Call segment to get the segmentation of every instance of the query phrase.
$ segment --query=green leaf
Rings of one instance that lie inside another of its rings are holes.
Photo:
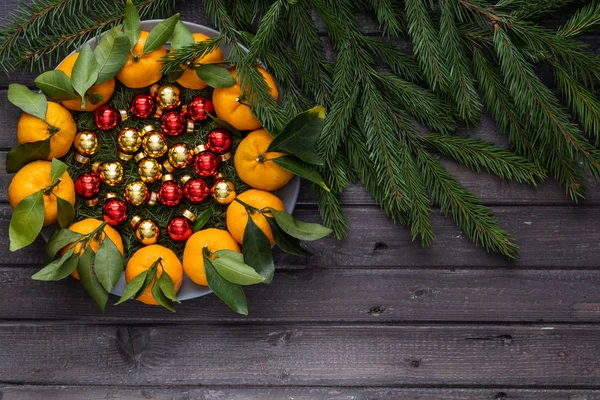
[[[202,229],[208,221],[213,214],[213,213],[212,209],[207,209],[203,211],[197,216],[195,221],[193,225],[193,232],[196,232]]]
[[[214,252],[214,254],[218,257],[226,257],[235,259],[243,263],[244,261],[244,254],[242,253],[230,250],[219,250]]]
[[[167,271],[163,269],[161,275],[158,279],[158,285],[165,297],[174,302],[181,303],[177,299],[177,295],[175,290],[174,283],[171,278]]]
[[[257,273],[264,277],[265,282],[269,283],[272,281],[275,269],[273,259],[271,245],[269,240],[259,227],[255,223],[252,218],[249,218],[243,236],[243,250],[246,263],[255,269]]]
[[[61,228],[66,228],[70,226],[73,221],[75,217],[75,209],[73,205],[68,201],[61,198],[55,195],[57,202],[57,207],[58,221]]]
[[[130,299],[139,292],[143,285],[145,281],[148,274],[148,270],[145,270],[132,279],[126,286],[124,291],[121,297],[118,302],[113,305],[118,305]]]
[[[303,257],[307,257],[313,254],[303,247],[302,247],[298,239],[291,236],[284,232],[277,224],[274,218],[266,218],[270,226],[275,242],[280,249],[285,252],[294,255]]]
[[[330,190],[319,173],[314,168],[298,159],[297,157],[288,155],[279,157],[272,160],[274,162],[282,168],[294,174],[310,181],[318,185],[326,191],[329,192]]]
[[[68,229],[59,229],[54,231],[49,240],[46,246],[45,251],[45,256],[46,262],[52,261],[60,250],[66,246],[77,241],[83,237],[81,233],[74,232]]]
[[[147,270],[148,272],[146,278],[143,283],[142,287],[140,289],[134,297],[136,299],[137,299],[145,292],[147,288],[150,284],[155,278],[157,271],[157,262],[156,262]]]
[[[201,65],[195,68],[196,73],[200,79],[210,86],[214,88],[225,88],[230,87],[236,84],[236,80],[232,76],[230,72],[225,68],[221,66],[213,64],[204,64],[206,65]]]
[[[9,85],[8,94],[8,98],[10,102],[25,112],[41,119],[45,121],[48,106],[46,97],[42,94],[33,92],[23,85],[14,83]]]
[[[103,96],[99,94],[95,93],[89,93],[88,96],[88,100],[94,105],[98,104],[99,102],[103,100]]]
[[[35,79],[36,86],[47,96],[54,100],[68,100],[77,99],[78,97],[74,90],[70,79],[63,71],[57,70],[51,70],[53,71],[48,71],[41,74]]]
[[[288,213],[274,209],[269,207],[270,210],[279,226],[284,231],[291,236],[301,240],[311,241],[319,239],[329,235],[332,231],[332,230],[319,224],[303,222],[296,219]]]
[[[131,0],[127,0],[125,7],[125,12],[124,31],[130,43],[129,51],[133,50],[139,39],[141,32],[141,22],[139,14],[135,6]]]
[[[152,288],[152,294],[154,298],[158,303],[160,305],[169,310],[175,313],[175,309],[172,300],[166,297],[161,288],[160,285],[155,282],[155,283]]]
[[[321,106],[317,106],[294,117],[285,127],[279,135],[269,144],[268,152],[281,152],[295,155],[301,160],[309,164],[323,165],[323,163],[315,149],[315,144],[323,129],[325,114],[325,109]]]
[[[26,143],[14,147],[8,152],[6,162],[6,173],[15,173],[31,161],[40,160],[45,160],[48,158],[50,151],[50,138],[44,140]]]
[[[123,67],[127,61],[131,46],[128,37],[120,31],[120,27],[115,27],[104,34],[102,38],[94,50],[94,53],[96,58],[98,75],[96,83],[104,82],[114,77]]]
[[[18,203],[11,217],[9,229],[10,247],[10,251],[15,251],[25,247],[32,243],[41,231],[44,221],[44,205],[43,198],[44,194],[41,190],[26,197]]]
[[[67,170],[67,165],[58,159],[54,158],[53,157],[51,164],[51,182],[53,183],[57,180],[62,177],[62,176]]]
[[[194,45],[195,41],[192,34],[190,30],[182,21],[178,21],[175,26],[172,37],[171,42],[171,47],[174,49],[179,49],[187,46]]]
[[[94,266],[94,270],[98,279],[106,291],[110,292],[119,280],[123,272],[124,260],[122,255],[114,243],[109,236],[105,235],[97,251]]]
[[[265,278],[257,273],[252,267],[242,262],[235,258],[223,257],[218,257],[210,262],[221,276],[229,282],[241,285],[251,285],[263,282]]]
[[[104,288],[96,276],[93,269],[94,259],[94,253],[91,247],[87,247],[79,260],[77,267],[78,272],[82,286],[87,293],[91,295],[100,308],[103,313],[108,300],[109,294]]]
[[[215,294],[220,299],[235,312],[244,315],[248,315],[247,301],[243,290],[241,286],[230,282],[226,280],[216,271],[209,258],[204,255],[204,267],[209,287]]]
[[[82,48],[76,61],[73,67],[71,79],[74,90],[82,97],[82,103],[81,107],[83,110],[86,106],[86,94],[88,89],[97,81],[98,75],[98,67],[95,55],[89,44],[85,44]]]
[[[184,71],[183,69],[179,68],[178,68],[168,72],[165,76],[166,81],[170,83],[172,83],[176,81],[183,75]]]
[[[43,281],[57,281],[65,278],[71,274],[77,267],[80,255],[74,254],[74,248],[71,248],[61,257],[51,262],[32,276],[32,279]]]
[[[143,52],[143,55],[158,49],[166,43],[169,39],[173,33],[174,29],[176,25],[179,20],[179,13],[178,13],[162,21],[155,26],[150,32],[146,40]]]
[[[236,137],[238,138],[242,138],[242,135],[240,131],[227,122],[209,113],[207,115],[220,127],[226,129]]]

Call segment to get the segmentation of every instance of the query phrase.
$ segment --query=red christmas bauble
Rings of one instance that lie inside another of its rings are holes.
[[[218,128],[210,131],[207,137],[207,146],[209,150],[217,154],[221,154],[225,153],[231,149],[232,142],[230,133],[224,129]]]
[[[84,173],[77,178],[74,183],[75,192],[85,201],[87,205],[96,205],[98,196],[100,189],[100,179],[96,174],[92,173]]]
[[[147,94],[139,94],[134,96],[130,104],[130,110],[132,114],[139,118],[144,119],[152,117],[155,114],[157,105],[153,97]]]
[[[115,128],[121,120],[121,116],[119,112],[113,108],[107,105],[103,105],[94,110],[94,120],[97,127],[101,130],[109,130]]]
[[[187,176],[182,179],[184,182],[184,189],[183,187],[185,197],[192,203],[200,203],[210,196],[210,189],[207,184],[203,179],[199,178],[192,178],[189,176]]]
[[[192,225],[191,221],[187,218],[183,216],[179,216],[172,218],[167,227],[167,231],[170,238],[175,241],[186,241],[192,234]]]
[[[183,190],[180,185],[173,181],[169,180],[162,183],[158,193],[158,199],[163,205],[171,207],[179,204],[183,196]]]
[[[116,226],[124,222],[128,218],[128,213],[126,203],[122,200],[116,198],[114,194],[108,194],[107,199],[104,205],[102,210],[103,218],[108,224],[112,226]]]
[[[198,122],[205,121],[209,117],[208,114],[214,114],[214,107],[212,101],[205,97],[201,96],[195,96],[191,101],[186,108],[186,115],[193,121]]]
[[[195,156],[194,161],[194,169],[197,175],[205,178],[214,175],[217,171],[219,165],[219,161],[216,155],[209,151],[201,151]]]
[[[185,132],[187,128],[187,121],[183,114],[177,111],[169,111],[162,116],[161,123],[161,127],[164,134],[171,136],[177,136]]]

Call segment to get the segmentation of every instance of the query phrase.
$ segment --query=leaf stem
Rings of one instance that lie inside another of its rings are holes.
[[[60,179],[62,178],[59,178],[57,179],[47,187],[43,189],[43,194],[47,196],[48,196],[54,193],[53,192],[54,188],[60,184],[62,180]]]
[[[248,204],[236,197],[234,200],[235,201],[236,201],[245,207],[245,208],[249,213],[251,212],[252,214],[258,212],[259,212],[262,214],[261,210]]]

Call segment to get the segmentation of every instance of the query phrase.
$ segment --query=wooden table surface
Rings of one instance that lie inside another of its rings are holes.
[[[512,262],[473,246],[447,216],[434,215],[437,240],[429,249],[412,242],[407,228],[394,225],[360,186],[351,187],[342,197],[349,224],[349,239],[340,242],[331,237],[308,245],[315,256],[305,259],[276,252],[277,273],[273,284],[247,288],[250,317],[237,316],[211,295],[182,303],[175,314],[134,302],[108,307],[104,316],[73,279],[51,284],[33,281],[29,277],[42,266],[44,243],[40,240],[24,251],[8,252],[8,226],[11,214],[6,192],[11,176],[1,171],[0,175],[0,400],[43,399],[381,399],[600,399],[600,183],[591,182],[588,199],[576,207],[551,182],[532,188],[483,174],[479,175],[447,161],[445,165],[492,208],[502,226],[512,232],[523,250],[519,260]],[[0,170],[4,172],[5,152],[16,144],[16,124],[20,113],[5,99],[8,82],[33,83],[33,74],[16,73],[0,77]],[[295,215],[302,219],[319,222],[318,209],[304,184]],[[179,4],[184,20],[211,25],[198,1]],[[504,144],[506,139],[495,131],[493,122],[486,115],[481,125],[470,130],[471,135]],[[7,15],[18,1],[0,3],[0,15]],[[362,25],[376,36],[378,27],[367,17]],[[586,38],[597,45],[597,38]]]

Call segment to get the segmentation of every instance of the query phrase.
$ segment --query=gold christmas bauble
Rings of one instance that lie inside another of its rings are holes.
[[[223,204],[229,204],[236,198],[236,193],[234,184],[230,181],[224,179],[216,181],[212,188],[212,196],[218,203]]]
[[[119,158],[125,161],[131,159],[133,154],[139,149],[142,143],[142,134],[138,130],[134,128],[129,127],[121,130],[117,137],[117,145],[119,149],[119,153],[118,154]]]
[[[105,162],[103,163],[97,162],[92,165],[92,170],[97,174],[99,178],[102,182],[111,186],[115,186],[119,184],[122,180],[124,175],[124,171],[122,165],[117,161],[112,161],[110,162]]]
[[[143,204],[149,199],[150,193],[144,182],[140,181],[135,181],[126,185],[124,193],[125,200],[129,203],[135,206],[139,206]]]
[[[158,107],[165,110],[170,110],[179,107],[181,103],[180,89],[176,86],[168,84],[159,86],[155,85],[151,86],[151,94],[155,97]]]
[[[185,168],[189,165],[193,158],[193,154],[186,144],[182,143],[178,143],[171,147],[168,151],[168,160],[163,164],[165,168],[168,172],[172,172],[176,168],[180,169]]]
[[[158,180],[162,177],[162,168],[159,162],[153,158],[145,157],[139,160],[138,167],[138,173],[142,181],[146,183],[152,183]]]
[[[157,158],[162,156],[168,151],[168,147],[166,142],[166,138],[160,132],[152,131],[145,135],[142,140],[142,147],[145,153],[148,157]]]
[[[150,245],[156,243],[160,234],[160,229],[157,224],[153,221],[149,219],[142,219],[139,215],[132,218],[130,225],[134,229],[135,235],[139,242],[145,245]]]
[[[99,141],[97,136],[94,132],[88,131],[82,131],[77,133],[73,141],[73,145],[77,153],[76,160],[82,164],[89,162],[89,157],[93,155],[97,152],[99,145]]]

